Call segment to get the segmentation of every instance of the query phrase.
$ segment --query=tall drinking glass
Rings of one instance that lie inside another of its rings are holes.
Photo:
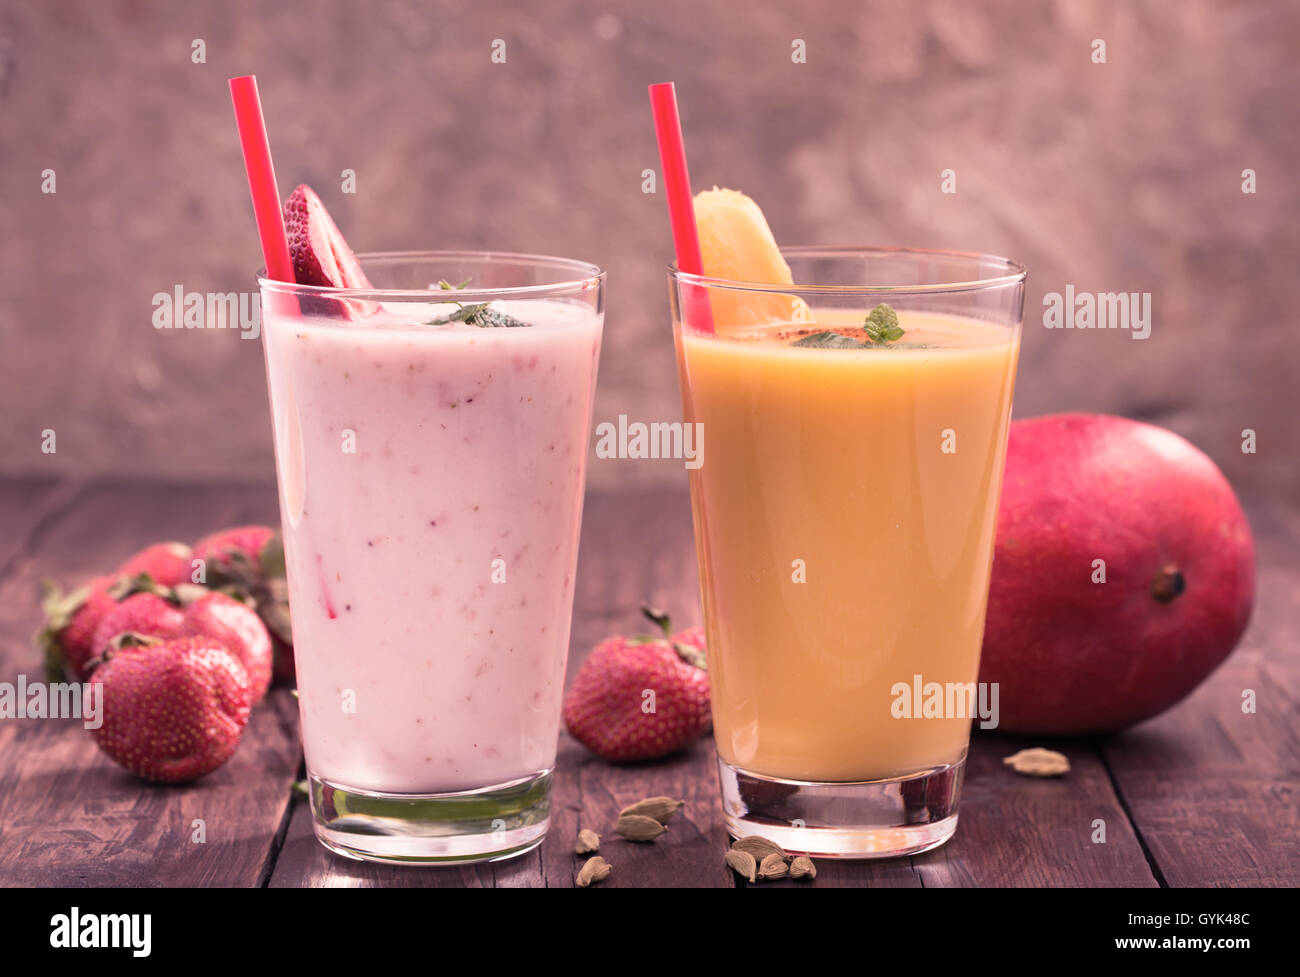
[[[323,845],[346,856],[397,862],[464,861],[508,857],[534,848],[546,833],[570,627],[590,420],[603,320],[603,271],[582,262],[529,255],[437,252],[359,256],[374,289],[362,291],[294,285],[262,279],[263,325],[293,626],[301,720],[315,830]]]
[[[910,250],[800,248],[783,250],[797,285],[769,286],[704,278],[669,269],[672,306],[685,419],[702,427],[703,464],[689,474],[712,688],[712,706],[726,826],[733,835],[762,834],[789,849],[825,856],[876,857],[920,852],[944,843],[953,833],[972,717],[987,704],[976,687],[1001,480],[1019,345],[1025,269],[993,256]],[[880,332],[889,315],[866,316],[882,302],[896,309],[901,336]],[[709,332],[700,313],[706,296],[715,331]]]

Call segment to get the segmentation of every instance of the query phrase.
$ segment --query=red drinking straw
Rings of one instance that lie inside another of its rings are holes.
[[[676,253],[678,270],[689,274],[703,275],[702,257],[674,85],[670,82],[650,85],[649,89]],[[706,289],[687,286],[684,291],[689,313],[686,317],[693,329],[709,333],[714,332],[710,303]]]
[[[269,279],[293,284],[295,278],[259,95],[255,75],[230,78],[229,85],[263,254]],[[289,296],[283,296],[285,303],[294,307],[279,311],[296,311],[296,302]]]

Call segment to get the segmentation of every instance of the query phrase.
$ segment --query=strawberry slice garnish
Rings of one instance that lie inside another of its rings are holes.
[[[297,284],[341,288],[369,289],[373,287],[355,256],[317,194],[308,185],[298,185],[285,203],[284,213],[287,237]]]

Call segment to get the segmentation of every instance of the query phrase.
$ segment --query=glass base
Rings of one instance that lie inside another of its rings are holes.
[[[548,830],[552,773],[547,771],[533,777],[473,790],[442,794],[392,794],[349,788],[309,775],[311,807],[316,838],[329,850],[349,858],[399,864],[460,864],[513,858],[538,846]]]
[[[762,835],[790,852],[825,858],[881,858],[917,854],[940,846],[956,833],[957,807],[965,765],[965,756],[954,764],[933,768],[908,777],[851,783],[829,783],[788,780],[747,772],[719,758],[724,823],[731,836]]]

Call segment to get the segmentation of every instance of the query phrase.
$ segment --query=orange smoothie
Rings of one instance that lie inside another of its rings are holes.
[[[864,349],[794,347],[791,341],[822,329],[860,338],[866,310],[812,309],[814,321],[723,330],[715,337],[676,325],[685,419],[703,425],[703,465],[690,473],[718,753],[724,761],[754,773],[792,780],[850,782],[903,776],[962,759],[969,738],[970,718],[894,718],[897,683],[976,683],[1018,343],[1014,329],[959,316],[901,310],[902,342]]]

